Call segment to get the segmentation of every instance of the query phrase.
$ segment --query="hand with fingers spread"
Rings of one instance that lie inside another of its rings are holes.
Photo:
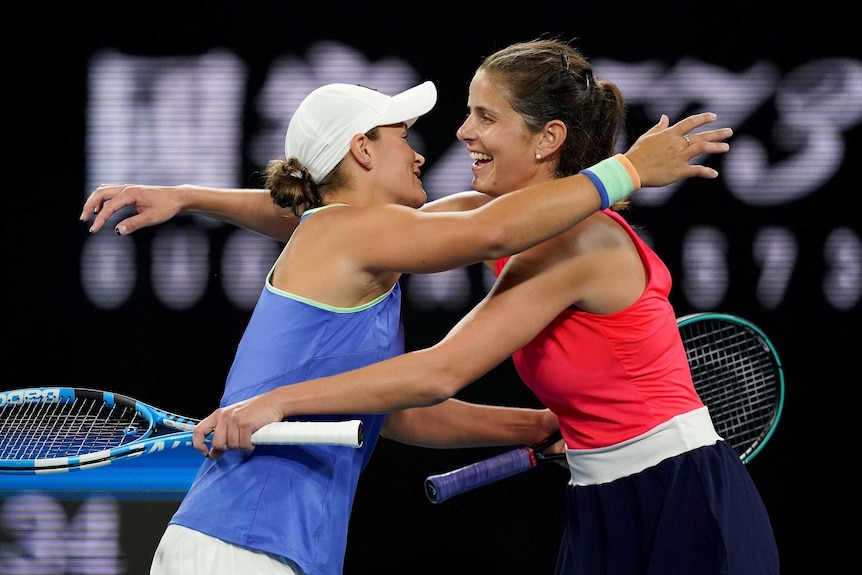
[[[718,172],[711,167],[688,163],[694,158],[704,154],[720,154],[729,151],[730,145],[724,141],[732,136],[732,128],[721,128],[700,132],[695,136],[690,136],[689,132],[718,120],[716,114],[709,112],[691,115],[670,127],[668,117],[663,114],[658,124],[637,139],[625,154],[636,168],[643,187],[658,187],[668,185],[684,178],[697,177],[710,179],[718,177]]]

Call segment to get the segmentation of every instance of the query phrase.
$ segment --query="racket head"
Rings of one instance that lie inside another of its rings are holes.
[[[744,463],[751,461],[763,448],[772,436],[778,424],[783,408],[785,392],[784,372],[779,356],[773,344],[761,329],[749,321],[735,315],[712,312],[701,312],[680,317],[677,321],[696,390],[708,409],[718,434],[730,443]]]
[[[60,471],[92,465],[135,452],[139,444],[154,434],[158,426],[158,411],[128,397],[110,392],[81,388],[54,387],[20,389],[0,392],[0,472],[41,472]]]

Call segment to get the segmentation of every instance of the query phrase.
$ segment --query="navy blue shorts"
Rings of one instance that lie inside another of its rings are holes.
[[[567,486],[567,524],[557,563],[556,575],[779,575],[779,562],[777,548],[768,514],[748,472],[732,448],[722,440],[715,445],[700,448],[666,460],[639,473],[604,484],[588,486]]]

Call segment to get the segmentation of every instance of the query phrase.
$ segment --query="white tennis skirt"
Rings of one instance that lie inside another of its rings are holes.
[[[166,528],[155,554],[150,571],[151,575],[305,575],[293,562],[286,559],[235,545],[182,526],[171,524]]]

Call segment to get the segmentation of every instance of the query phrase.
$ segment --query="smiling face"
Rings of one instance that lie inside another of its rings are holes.
[[[544,164],[535,159],[541,135],[529,132],[522,116],[513,109],[501,94],[503,86],[491,75],[480,69],[471,81],[468,100],[468,116],[456,133],[459,140],[465,143],[473,161],[473,189],[494,196],[502,195],[541,181],[545,181],[553,177]]]
[[[416,208],[420,207],[428,200],[420,178],[420,168],[425,162],[425,158],[413,149],[407,140],[408,130],[405,124],[377,127],[379,137],[369,144],[374,147],[375,174],[380,189],[385,190],[387,201]]]

